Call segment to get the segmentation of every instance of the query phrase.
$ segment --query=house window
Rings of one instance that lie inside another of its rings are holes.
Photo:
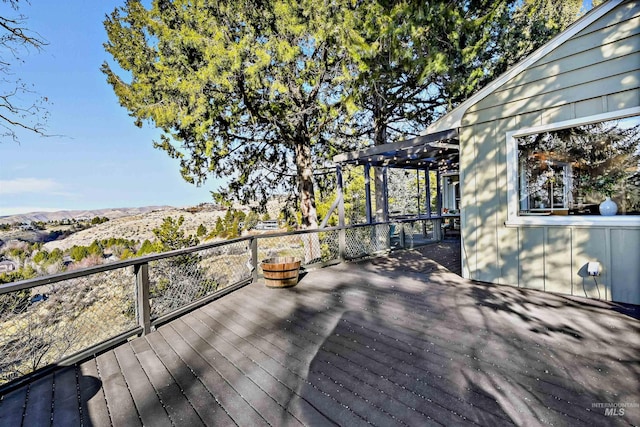
[[[517,179],[518,215],[599,215],[599,205],[609,196],[618,206],[617,215],[640,215],[640,115],[596,122],[514,136],[517,147]]]

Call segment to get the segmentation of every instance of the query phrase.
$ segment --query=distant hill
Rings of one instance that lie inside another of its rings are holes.
[[[151,212],[175,209],[169,206],[146,206],[148,207],[124,208],[115,208],[91,210],[66,210],[51,212],[33,212],[22,214],[4,216],[0,216],[0,223],[22,223],[34,221],[40,221],[44,222],[53,221],[60,221],[66,219],[90,219],[97,216],[112,219],[148,213]]]
[[[184,215],[184,223],[182,227],[186,234],[195,234],[199,225],[203,224],[208,230],[213,230],[218,217],[223,217],[226,211],[225,209],[209,209],[190,212],[185,209],[167,208],[162,210],[152,211],[113,219],[107,222],[73,234],[65,239],[48,242],[43,246],[50,251],[57,247],[65,251],[74,245],[83,246],[88,246],[95,240],[107,239],[114,237],[143,241],[147,239],[154,241],[153,229],[161,226],[164,218],[170,216],[176,219]]]
[[[152,229],[160,227],[165,217],[172,217],[176,219],[180,216],[184,216],[184,223],[182,227],[186,234],[195,234],[200,224],[204,225],[208,231],[214,230],[217,217],[224,217],[228,208],[211,203],[203,203],[196,206],[178,208],[167,206],[151,206],[147,207],[91,210],[77,211],[37,212],[0,217],[0,223],[23,223],[33,221],[59,221],[65,219],[91,219],[97,216],[110,218],[106,223],[94,225],[87,229],[75,232],[68,236],[56,240],[48,241],[49,230],[44,231],[15,229],[0,234],[0,247],[3,240],[8,241],[13,239],[34,242],[38,241],[45,242],[44,248],[50,251],[57,247],[63,250],[70,249],[73,245],[88,246],[95,240],[108,239],[114,237],[142,241],[147,240],[156,240]],[[267,205],[267,210],[272,218],[277,218],[283,204],[280,200],[272,200]],[[236,204],[233,208],[248,213],[250,208]]]

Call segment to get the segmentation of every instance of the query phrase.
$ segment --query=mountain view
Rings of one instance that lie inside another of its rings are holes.
[[[260,215],[249,208],[240,206],[230,208],[207,203],[185,208],[161,206],[74,211],[36,212],[0,217],[0,283],[8,283],[13,281],[105,263],[175,248],[162,246],[160,240],[163,226],[193,238],[192,242],[197,243],[239,237],[244,234],[257,232],[261,221],[276,218],[280,215],[281,202],[274,200],[268,204],[266,212]]]
[[[69,210],[38,212],[31,212],[20,214],[0,216],[0,223],[6,223],[10,224],[17,223],[40,222],[50,222],[68,220],[74,220],[90,219],[94,217],[106,217],[110,219],[114,219],[122,217],[148,213],[148,212],[165,210],[172,208],[169,206],[146,206],[148,207],[128,208],[117,208],[90,210]]]

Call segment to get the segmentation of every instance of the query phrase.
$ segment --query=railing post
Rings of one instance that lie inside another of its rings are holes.
[[[252,277],[252,282],[256,282],[258,279],[258,268],[257,270],[258,262],[258,237],[253,237],[250,241],[251,255]]]
[[[344,262],[346,258],[346,230],[344,227],[338,230],[339,258],[341,262]]]
[[[400,246],[402,249],[406,249],[405,244],[405,236],[404,227],[405,223],[401,223],[403,222],[399,223],[400,230],[399,231],[399,236]]]
[[[134,265],[134,272],[136,276],[136,307],[137,317],[139,324],[142,328],[142,335],[145,335],[151,332],[150,314],[149,275],[148,263]]]

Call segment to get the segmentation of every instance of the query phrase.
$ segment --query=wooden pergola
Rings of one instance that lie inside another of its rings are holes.
[[[365,201],[366,221],[370,224],[376,222],[372,211],[371,192],[371,168],[379,168],[377,186],[383,187],[384,203],[381,213],[383,217],[377,220],[389,221],[388,184],[388,168],[395,168],[415,170],[417,174],[424,172],[426,185],[424,190],[426,195],[427,207],[425,214],[418,213],[418,217],[432,218],[441,216],[441,187],[440,178],[441,174],[449,172],[457,172],[459,168],[459,133],[457,128],[445,131],[424,135],[396,142],[367,148],[337,155],[333,159],[336,164],[338,195],[322,225],[326,225],[326,222],[334,209],[338,208],[339,220],[339,225],[345,225],[342,168],[347,165],[364,166],[364,171],[366,200]],[[437,206],[431,207],[430,171],[435,171],[437,175]]]

